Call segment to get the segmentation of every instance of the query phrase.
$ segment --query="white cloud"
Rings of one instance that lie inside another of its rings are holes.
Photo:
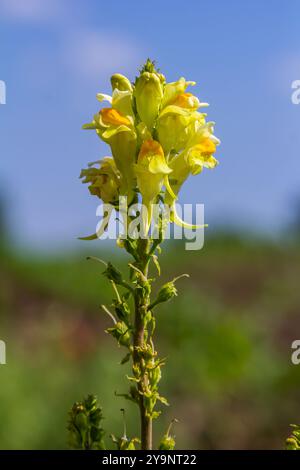
[[[41,21],[48,20],[55,17],[61,13],[61,7],[64,3],[63,0],[60,2],[57,0],[0,0],[0,17],[12,20],[20,20],[30,22]]]
[[[0,18],[15,22],[51,24],[55,23],[58,41],[54,46],[57,59],[61,58],[61,65],[80,79],[89,80],[94,77],[107,79],[108,75],[117,71],[121,73],[128,73],[131,69],[135,70],[144,60],[144,55],[139,44],[127,36],[110,30],[96,30],[90,29],[88,19],[83,10],[76,10],[70,16],[70,9],[72,9],[72,3],[65,0],[0,0]],[[31,51],[23,51],[27,63],[38,64],[40,55],[44,64],[43,54],[38,45]]]
[[[77,75],[83,78],[90,78],[94,76],[98,78],[107,78],[108,75],[117,71],[123,73],[128,71],[134,67],[134,71],[143,59],[143,55],[139,46],[127,37],[117,35],[112,32],[82,30],[71,36],[65,41],[63,49],[63,59],[65,64]]]

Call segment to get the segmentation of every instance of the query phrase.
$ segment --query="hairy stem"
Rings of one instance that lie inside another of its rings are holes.
[[[145,332],[144,319],[147,313],[149,302],[149,295],[145,290],[138,288],[135,292],[135,329],[133,341],[134,345],[133,362],[141,372],[141,379],[137,386],[139,394],[139,401],[141,433],[141,446],[142,450],[152,450],[152,418],[147,415],[145,406],[143,393],[147,385],[147,376],[144,370],[143,360],[138,353],[138,348],[144,347],[145,337]],[[139,265],[138,267],[146,279],[148,274],[148,240],[140,240],[139,249]]]

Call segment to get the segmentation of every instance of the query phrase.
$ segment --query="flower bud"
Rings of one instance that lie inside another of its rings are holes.
[[[155,303],[159,303],[166,302],[170,300],[174,297],[177,296],[177,289],[173,281],[171,281],[162,286],[159,292]]]
[[[75,418],[75,423],[77,427],[80,431],[85,431],[87,427],[88,421],[88,419],[84,411],[79,411]]]
[[[121,74],[118,74],[118,73],[111,76],[111,85],[113,90],[117,89],[121,91],[132,91],[132,86],[128,78]]]
[[[285,445],[286,443],[286,450],[300,450],[300,426],[298,425],[292,425],[290,426],[294,429],[293,430],[291,434],[286,440]]]
[[[136,101],[136,108],[141,121],[145,123],[150,131],[153,128],[154,122],[158,115],[163,96],[162,76],[156,72],[153,64],[148,60],[140,75],[136,80],[134,94]]]
[[[150,369],[148,373],[149,375],[149,381],[152,388],[156,388],[161,379],[162,375],[160,366],[158,365],[152,369]]]
[[[75,449],[104,449],[105,447],[103,440],[104,432],[101,426],[101,422],[103,418],[101,408],[98,407],[97,399],[94,395],[90,395],[81,402],[76,402],[69,413],[68,427],[67,428],[69,432],[68,439],[70,446]]]
[[[90,394],[84,399],[83,404],[85,408],[86,408],[88,412],[93,412],[96,410],[100,412],[101,414],[100,408],[97,408],[97,397],[93,395]]]

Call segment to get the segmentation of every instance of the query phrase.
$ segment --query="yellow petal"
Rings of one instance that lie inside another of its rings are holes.
[[[149,171],[154,174],[168,174],[172,172],[173,171],[167,164],[165,160],[165,159],[158,155],[152,157],[149,164]]]
[[[97,100],[101,102],[104,101],[108,101],[111,105],[112,101],[112,97],[111,96],[106,94],[98,93],[96,96]]]

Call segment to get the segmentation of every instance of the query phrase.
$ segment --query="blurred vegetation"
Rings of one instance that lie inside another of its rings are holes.
[[[281,448],[289,431],[289,423],[300,419],[299,387],[300,383],[300,367],[290,364],[291,342],[300,335],[299,244],[295,241],[285,244],[277,244],[267,240],[220,234],[214,238],[207,239],[203,251],[187,252],[181,243],[164,242],[162,261],[162,281],[188,272],[191,277],[178,283],[180,297],[158,309],[157,345],[161,356],[168,356],[162,382],[162,394],[168,396],[171,406],[164,411],[162,421],[155,423],[155,439],[158,443],[173,418],[180,420],[175,429],[178,448],[204,449],[237,448]],[[112,294],[110,286],[101,274],[102,266],[85,259],[87,255],[95,254],[95,245],[83,244],[84,252],[47,257],[27,255],[3,247],[1,254],[0,283],[0,337],[7,343],[7,365],[0,367],[0,449],[66,449],[66,430],[67,412],[75,401],[82,399],[88,393],[97,394],[105,417],[103,424],[108,437],[110,433],[121,434],[123,426],[120,408],[126,407],[128,435],[136,435],[137,411],[133,405],[113,395],[128,391],[125,377],[129,365],[118,365],[124,353],[104,331],[111,323],[98,306],[103,303],[109,304]],[[99,242],[96,255],[104,259],[110,259],[125,269],[127,261],[121,251],[112,253],[107,245]]]

